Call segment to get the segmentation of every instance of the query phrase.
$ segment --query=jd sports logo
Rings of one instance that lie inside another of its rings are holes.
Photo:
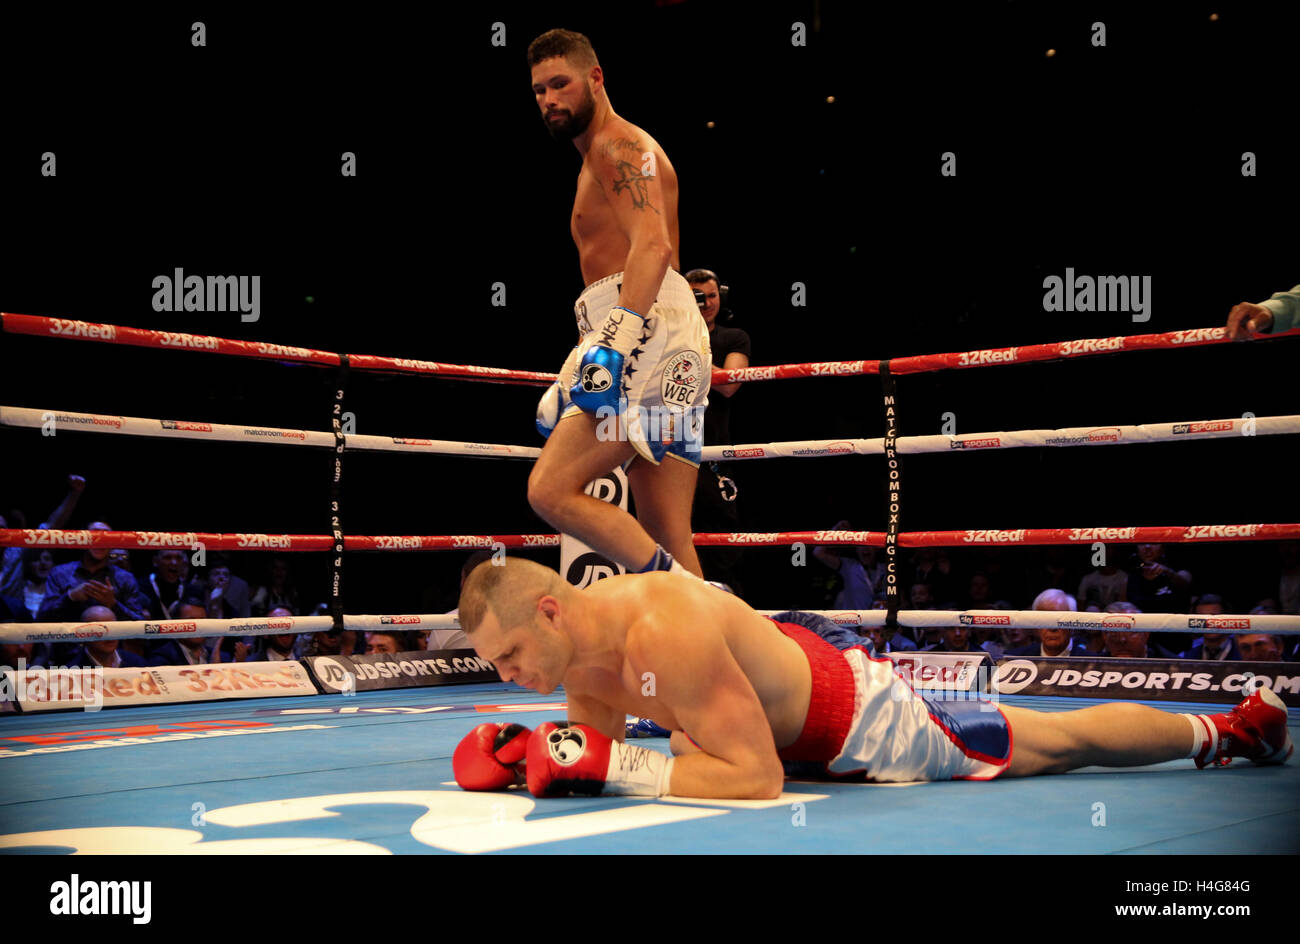
[[[623,489],[622,482],[617,475],[611,473],[591,481],[584,489],[586,494],[599,500],[621,507],[623,502]]]
[[[619,571],[608,559],[594,552],[590,552],[581,555],[574,559],[567,569],[566,580],[575,587],[581,589],[599,580],[617,575]]]
[[[313,663],[318,677],[323,685],[336,691],[345,692],[352,691],[355,687],[355,677],[338,662],[327,657],[317,657]]]
[[[1001,694],[1014,694],[1024,689],[1036,679],[1038,670],[1034,663],[1026,660],[1013,660],[999,665],[994,678],[994,688]]]

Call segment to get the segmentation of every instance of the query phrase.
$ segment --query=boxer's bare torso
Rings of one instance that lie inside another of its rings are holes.
[[[659,214],[666,226],[672,249],[671,267],[679,270],[678,183],[675,171],[661,147],[647,132],[613,114],[593,137],[583,156],[571,219],[571,233],[578,250],[584,285],[624,270],[631,247],[631,240],[616,216],[612,202],[617,200],[624,208],[631,207],[638,213]],[[647,192],[646,173],[657,178],[662,196],[652,198]]]
[[[802,730],[810,701],[811,673],[804,652],[770,620],[758,614],[739,599],[698,581],[664,573],[607,578],[581,591],[601,616],[603,654],[598,667],[571,668],[562,679],[573,717],[621,737],[625,714],[651,717],[666,728],[692,733],[692,726],[682,709],[695,699],[674,697],[677,692],[695,693],[716,685],[728,659],[733,659],[762,706],[778,750],[795,742]],[[704,661],[694,656],[700,646],[720,641],[720,648]],[[588,720],[571,709],[576,705],[605,716]]]

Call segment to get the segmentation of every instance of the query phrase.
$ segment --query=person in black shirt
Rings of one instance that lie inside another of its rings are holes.
[[[685,278],[695,291],[701,314],[708,326],[714,367],[726,370],[749,367],[751,349],[749,335],[743,330],[726,324],[734,317],[725,306],[727,289],[710,269],[695,269],[686,273]],[[738,489],[727,466],[719,462],[706,462],[701,465],[697,483],[692,519],[693,530],[703,532],[739,531],[737,497]],[[743,384],[712,384],[704,420],[703,445],[729,445],[733,442],[730,427],[731,399]],[[727,584],[739,596],[743,596],[741,585],[741,551],[737,547],[699,548],[701,565],[706,578]]]

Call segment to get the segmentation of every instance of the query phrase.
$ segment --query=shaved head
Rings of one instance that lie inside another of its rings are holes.
[[[459,619],[462,629],[471,635],[482,623],[487,613],[491,613],[502,630],[508,630],[532,621],[539,599],[547,594],[564,600],[574,590],[554,570],[526,559],[506,557],[500,560],[484,561],[471,571],[462,588],[459,600]]]

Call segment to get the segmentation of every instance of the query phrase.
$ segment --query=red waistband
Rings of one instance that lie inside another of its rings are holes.
[[[777,753],[783,761],[828,762],[838,755],[851,728],[854,706],[855,681],[851,667],[841,651],[810,630],[794,624],[776,623],[777,627],[800,646],[808,660],[812,681],[808,712],[798,740]]]

